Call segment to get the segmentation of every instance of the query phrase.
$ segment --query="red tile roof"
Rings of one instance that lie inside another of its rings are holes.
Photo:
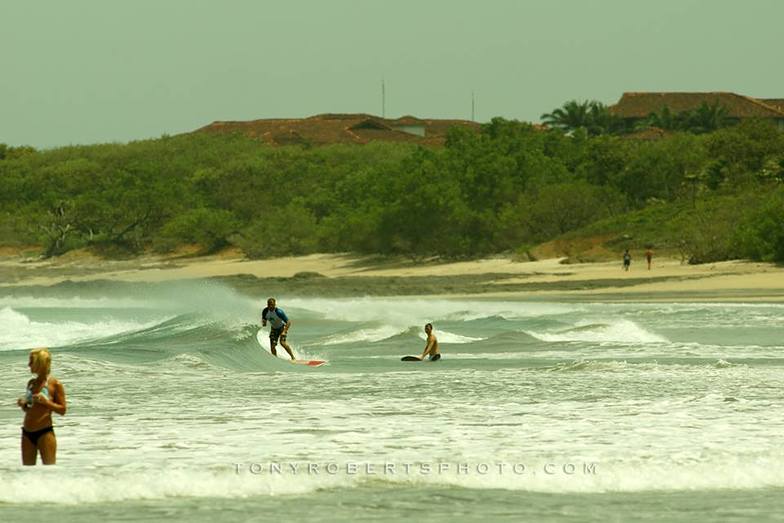
[[[357,114],[323,114],[301,119],[263,119],[251,121],[217,121],[195,131],[225,133],[238,132],[274,145],[306,144],[323,145],[342,143],[354,143],[363,144],[373,141],[387,141],[412,143],[424,145],[441,145],[445,142],[447,130],[453,126],[459,126],[478,131],[480,127],[479,123],[463,120],[449,120],[419,119],[409,115],[398,119],[387,119],[367,114]],[[424,127],[426,136],[422,137],[395,129],[400,126],[418,126]]]
[[[625,92],[617,104],[609,108],[610,112],[622,118],[644,118],[655,112],[658,112],[666,106],[674,113],[697,109],[703,102],[711,105],[717,102],[727,109],[727,116],[731,118],[784,118],[784,110],[762,100],[727,92],[710,92],[706,93],[692,92],[688,93],[668,92]]]

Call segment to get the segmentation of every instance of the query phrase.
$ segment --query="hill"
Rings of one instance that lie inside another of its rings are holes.
[[[535,256],[545,248],[576,259],[616,255],[625,248],[640,249],[647,245],[681,254],[695,263],[746,257],[759,260],[784,260],[784,133],[769,122],[751,121],[703,134],[675,131],[656,140],[632,140],[619,136],[542,129],[526,123],[496,119],[479,127],[432,124],[431,138],[443,131],[443,146],[423,147],[429,135],[424,121],[397,120],[397,125],[412,124],[406,132],[374,119],[328,117],[302,120],[317,130],[341,121],[340,133],[386,133],[404,140],[351,140],[347,143],[283,145],[241,132],[224,125],[221,129],[129,143],[66,147],[44,151],[9,149],[0,161],[0,246],[37,246],[49,257],[84,248],[105,256],[129,256],[151,251],[172,252],[187,248],[201,254],[232,248],[252,258],[334,252],[404,256],[416,260],[432,258],[473,258],[506,251]],[[425,137],[410,134],[424,126]]]
[[[444,146],[448,130],[452,127],[468,129],[478,132],[481,125],[467,120],[421,119],[411,116],[406,116],[396,119],[387,119],[367,114],[322,114],[302,119],[262,119],[250,121],[216,121],[196,131],[207,133],[238,133],[274,146],[293,145],[320,146],[338,144],[365,144],[375,141],[405,143],[429,146]]]

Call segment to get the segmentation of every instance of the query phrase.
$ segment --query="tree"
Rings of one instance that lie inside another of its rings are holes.
[[[759,207],[751,209],[736,229],[734,242],[739,248],[739,255],[760,261],[784,263],[784,188],[779,187],[768,196]]]
[[[623,197],[614,191],[594,186],[584,182],[548,185],[535,193],[523,195],[515,206],[506,208],[502,214],[499,232],[501,236],[500,240],[508,248],[515,246],[512,242],[519,244],[545,241],[567,232],[584,226],[612,214],[623,207]]]
[[[729,125],[728,109],[717,101],[712,104],[705,102],[693,110],[687,110],[675,113],[667,106],[662,107],[658,112],[652,112],[648,117],[636,125],[637,129],[656,128],[671,131],[685,131],[697,134],[709,133]]]
[[[318,249],[318,226],[312,212],[306,208],[304,198],[295,198],[287,205],[274,211],[269,210],[267,214],[258,218],[242,230],[233,241],[249,256],[255,258],[264,258],[277,256],[310,254]]]
[[[620,118],[612,114],[607,106],[597,101],[591,101],[589,111],[589,125],[588,130],[589,134],[593,136],[605,134],[624,132],[624,123]]]
[[[657,112],[651,113],[648,117],[637,124],[637,129],[657,128],[672,131],[683,129],[683,125],[682,119],[678,117],[678,114],[672,112],[668,106],[664,106]]]
[[[228,245],[230,236],[236,232],[239,223],[230,212],[222,209],[197,208],[178,215],[163,226],[156,239],[156,246],[158,250],[167,251],[185,242],[196,243],[201,245],[204,253],[212,253]]]
[[[620,130],[622,126],[621,120],[610,113],[607,106],[595,100],[579,102],[572,100],[567,102],[560,108],[556,109],[552,112],[541,115],[543,122],[552,127],[568,132],[573,132],[581,128],[585,129],[592,136],[614,132]]]
[[[70,202],[63,201],[53,208],[48,210],[47,214],[40,224],[40,228],[43,233],[46,242],[44,254],[44,257],[48,258],[62,254],[66,251],[66,241],[75,232]]]
[[[711,132],[727,126],[728,122],[728,112],[726,107],[717,101],[712,104],[704,102],[694,110],[685,115],[685,125],[688,130],[697,134],[702,134]]]
[[[779,158],[784,150],[784,134],[772,123],[760,120],[748,120],[736,126],[724,128],[710,134],[706,139],[708,154],[721,168],[721,181],[734,186],[751,183],[760,176],[764,177],[764,172],[771,160],[775,160]]]
[[[569,132],[582,128],[588,129],[592,122],[591,109],[591,102],[587,101],[579,102],[575,100],[570,100],[561,107],[554,110],[550,113],[541,114],[542,121],[549,126]]]

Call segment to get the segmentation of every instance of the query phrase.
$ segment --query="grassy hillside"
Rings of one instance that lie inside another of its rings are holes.
[[[346,252],[407,256],[414,259],[435,256],[462,258],[501,252],[561,251],[578,259],[616,255],[619,250],[652,245],[655,249],[681,253],[694,262],[741,257],[768,260],[784,260],[784,195],[784,133],[766,122],[752,122],[703,134],[675,133],[651,142],[619,136],[545,130],[523,123],[495,119],[478,133],[457,127],[449,130],[444,148],[425,148],[412,144],[375,142],[365,145],[271,147],[242,135],[197,133],[129,143],[67,147],[43,151],[0,146],[0,246],[37,245],[44,256],[56,256],[82,247],[107,256],[129,256],[146,251],[170,252],[187,246],[202,254],[232,247],[256,258],[316,252]]]
[[[540,256],[566,256],[573,262],[617,260],[626,248],[640,256],[647,249],[652,249],[659,255],[678,256],[692,264],[741,258],[750,258],[767,261],[776,261],[775,246],[782,236],[775,223],[783,218],[784,193],[781,188],[774,186],[763,190],[756,188],[734,194],[709,194],[698,199],[659,203],[610,217],[562,235],[538,246],[533,251]]]

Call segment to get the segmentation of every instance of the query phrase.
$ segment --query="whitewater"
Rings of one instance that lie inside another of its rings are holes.
[[[65,521],[102,521],[107,519],[238,520],[471,520],[604,521],[609,511],[625,521],[661,518],[688,521],[775,519],[784,511],[784,449],[783,307],[778,304],[549,302],[499,299],[275,297],[294,323],[288,337],[298,357],[330,361],[321,368],[303,368],[269,356],[259,345],[267,341],[258,319],[268,295],[247,296],[218,283],[185,283],[135,286],[110,284],[0,292],[0,521],[31,520],[44,504]],[[53,417],[58,441],[58,466],[22,468],[18,452],[22,412],[14,406],[30,375],[26,366],[29,349],[50,346],[54,374],[66,385],[69,414]],[[426,322],[433,322],[444,359],[436,363],[403,363],[400,356],[422,353]]]

